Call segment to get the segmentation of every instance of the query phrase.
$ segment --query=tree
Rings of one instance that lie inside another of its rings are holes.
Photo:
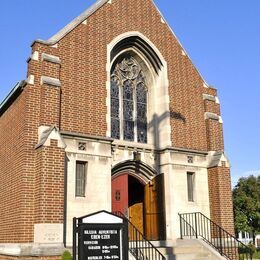
[[[235,214],[235,228],[237,233],[241,231],[246,232],[251,232],[255,243],[255,235],[260,232],[260,175],[256,177],[252,175],[246,178],[240,178],[237,184],[233,190],[234,216]]]

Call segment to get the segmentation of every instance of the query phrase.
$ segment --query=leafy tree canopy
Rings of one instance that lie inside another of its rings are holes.
[[[235,228],[237,232],[241,231],[248,232],[252,232],[255,236],[255,234],[260,233],[260,176],[254,176],[252,175],[246,178],[240,178],[237,184],[233,190],[233,201],[234,205],[235,223]]]

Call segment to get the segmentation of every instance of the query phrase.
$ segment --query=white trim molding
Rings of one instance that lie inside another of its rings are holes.
[[[126,51],[131,51],[137,54],[142,60],[150,71],[151,73],[151,81],[149,86],[148,101],[148,144],[152,144],[156,146],[157,150],[159,147],[172,146],[171,135],[170,114],[167,112],[170,110],[169,105],[169,93],[168,91],[169,83],[167,71],[167,63],[157,47],[145,36],[141,33],[137,31],[130,31],[117,36],[107,45],[107,63],[106,67],[107,73],[107,80],[106,84],[107,94],[107,98],[106,102],[107,108],[107,113],[106,117],[107,125],[107,137],[109,137],[111,132],[110,119],[110,71],[114,61],[117,57]],[[111,53],[116,45],[125,39],[131,37],[138,37],[145,42],[143,43],[148,45],[160,61],[161,65],[156,74],[154,68],[152,64],[147,61],[147,57],[138,49],[133,48],[129,47],[120,51],[111,61]],[[157,129],[156,131],[153,129]]]
[[[216,104],[220,104],[219,98],[216,96],[211,95],[207,94],[204,93],[203,96],[203,100],[206,100],[215,102]]]
[[[219,123],[223,123],[222,117],[218,115],[215,113],[209,112],[205,112],[204,117],[205,115],[205,120],[210,119],[218,121]]]
[[[50,85],[56,87],[61,87],[61,83],[59,79],[46,76],[42,76],[41,79],[41,85],[45,84]]]
[[[26,80],[26,82],[27,84],[34,85],[34,75],[29,75]]]
[[[42,61],[46,61],[51,62],[56,64],[60,64],[61,62],[60,58],[56,56],[44,53],[42,53]]]
[[[31,56],[30,58],[33,60],[38,61],[39,59],[39,52],[38,51],[34,51]]]

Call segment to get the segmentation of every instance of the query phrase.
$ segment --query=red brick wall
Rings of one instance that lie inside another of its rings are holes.
[[[0,195],[1,210],[0,217],[0,242],[27,242],[32,240],[32,236],[34,219],[34,176],[35,172],[34,165],[34,150],[35,144],[29,143],[33,136],[33,131],[32,124],[36,122],[33,116],[37,113],[37,109],[34,109],[34,99],[31,99],[30,86],[27,86],[23,92],[5,112],[0,118],[0,180],[1,184]]]
[[[23,176],[24,168],[23,159],[25,154],[24,145],[24,138],[23,133],[25,122],[25,104],[26,96],[21,96],[16,99],[13,106],[8,108],[10,109],[0,117],[0,181],[1,185],[0,194],[0,242],[19,241],[22,234],[21,223],[21,217],[24,213],[23,208],[24,199],[23,201],[23,189],[24,181]]]
[[[161,17],[150,0],[139,1],[135,0],[128,1],[120,0],[104,6],[87,19],[87,25],[81,24],[58,42],[58,48],[48,47],[38,43],[33,46],[34,50],[59,56],[62,62],[60,70],[60,79],[62,84],[61,129],[80,133],[105,136],[107,130],[106,117],[107,110],[106,103],[107,92],[106,87],[107,74],[106,70],[107,54],[107,46],[116,36],[129,31],[139,31],[152,41],[160,51],[167,62],[168,68],[170,103],[170,108],[173,114],[178,114],[186,120],[181,120],[175,117],[171,117],[172,136],[173,146],[201,150],[207,150],[206,129],[204,118],[204,103],[201,95],[207,91],[203,86],[203,81],[187,56],[183,56],[181,47],[166,24],[161,22]],[[42,67],[42,73],[49,71],[49,75],[54,77],[58,74],[45,67],[50,65],[45,62],[38,62],[38,67]]]
[[[64,196],[64,166],[65,156],[64,149],[57,147],[57,140],[51,140],[51,146],[42,147],[37,150],[37,158],[38,156],[37,165],[36,185],[35,196],[35,223],[63,223]]]
[[[53,125],[59,126],[60,108],[60,88],[58,87],[43,85],[41,88],[41,110],[40,125],[50,126]]]
[[[229,168],[225,167],[217,167],[208,169],[208,177],[209,193],[210,205],[211,219],[232,234],[234,234],[234,224],[233,209],[232,196],[231,185],[230,172]]]
[[[211,151],[224,151],[224,147],[223,134],[222,125],[219,121],[211,119],[207,119],[206,121],[207,131],[208,149],[206,150]]]
[[[205,121],[206,125],[207,139],[207,150],[210,151],[224,151],[223,129],[223,127],[222,123],[217,120],[210,119],[206,119]],[[221,115],[220,110],[220,105],[214,101],[208,100],[204,100],[204,108],[205,112],[208,112],[213,113],[219,116]],[[206,93],[215,96],[217,96],[217,92],[213,89],[208,89],[210,90],[214,90],[210,93]]]
[[[220,115],[220,105],[213,101],[205,100],[204,102],[205,106],[205,110],[206,112],[210,112],[214,113],[218,115]]]

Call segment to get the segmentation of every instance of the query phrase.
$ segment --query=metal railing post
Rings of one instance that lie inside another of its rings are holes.
[[[77,234],[76,235],[77,231],[76,222],[77,220],[75,216],[73,219],[73,260],[76,260],[76,248]]]
[[[198,227],[197,224],[198,226],[197,221],[197,213],[195,213],[195,227],[196,239],[198,239]]]
[[[223,255],[222,239],[221,230],[221,229],[219,226],[219,236],[220,250],[220,254]]]
[[[180,238],[183,239],[183,235],[182,226],[182,218],[180,214],[179,213],[180,223]]]

